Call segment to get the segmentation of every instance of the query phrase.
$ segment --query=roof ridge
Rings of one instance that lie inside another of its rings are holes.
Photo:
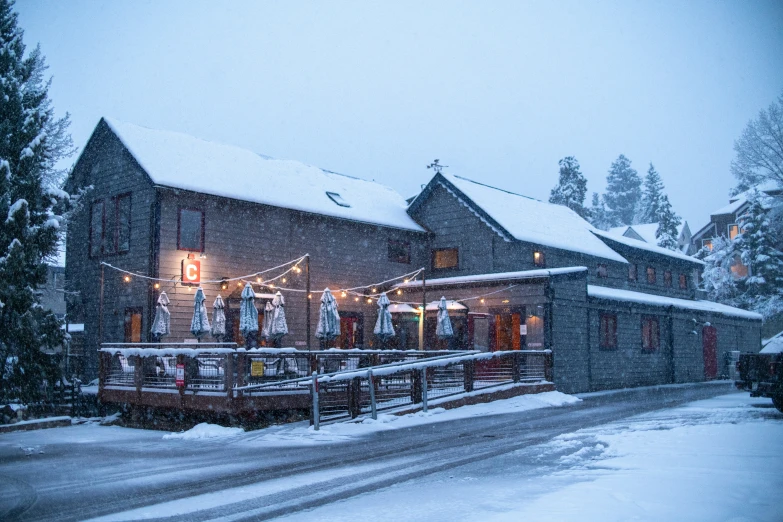
[[[489,188],[503,192],[535,201],[542,202],[542,200],[521,194],[480,182],[455,174],[450,174],[456,178]]]

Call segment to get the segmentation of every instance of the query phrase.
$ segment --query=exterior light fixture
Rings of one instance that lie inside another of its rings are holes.
[[[505,304],[509,303],[509,300],[507,299],[505,300],[503,300],[502,303]]]
[[[207,256],[206,255],[203,251],[201,254],[200,252],[199,258],[204,259],[206,259]]]
[[[124,282],[128,283],[129,281],[130,283],[131,279],[129,275],[125,275],[123,278]]]
[[[312,294],[308,294],[308,299],[312,299]]]
[[[160,288],[160,284],[158,283],[154,283],[154,287],[155,289],[159,289]]]

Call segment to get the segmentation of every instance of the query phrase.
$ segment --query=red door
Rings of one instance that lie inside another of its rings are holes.
[[[717,355],[717,332],[715,327],[711,326],[705,326],[702,331],[704,366],[705,378],[709,380],[717,377],[718,370]]]

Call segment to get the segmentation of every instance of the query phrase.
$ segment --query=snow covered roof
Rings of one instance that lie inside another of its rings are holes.
[[[658,241],[656,234],[659,224],[657,223],[650,223],[646,224],[641,224],[626,226],[615,227],[611,228],[607,231],[611,234],[628,237],[635,240],[636,238],[629,236],[629,229],[636,233],[642,240],[650,244],[657,245]],[[680,236],[686,223],[684,222],[677,227],[678,236]]]
[[[762,347],[761,353],[783,353],[783,330],[771,338],[766,340],[762,340]]]
[[[668,307],[672,306],[676,308],[709,312],[755,320],[762,320],[762,316],[757,313],[705,300],[691,300],[655,295],[644,293],[598,286],[594,285],[588,285],[587,295],[594,298],[627,302],[632,302],[652,306]]]
[[[447,300],[447,310],[458,311],[463,311],[467,310],[467,307],[455,300]],[[427,304],[426,311],[437,311],[439,308],[440,300],[436,300],[438,301],[433,301]]]
[[[527,279],[542,278],[553,276],[588,271],[587,267],[563,267],[565,268],[542,269],[497,273],[449,277],[426,280],[426,287],[467,284],[474,283],[506,281]],[[395,288],[416,288],[422,286],[422,281],[416,280],[405,283],[398,284]]]
[[[711,216],[726,214],[733,214],[737,212],[747,203],[747,199],[750,193],[753,189],[735,195],[731,197],[728,204],[712,212]],[[768,194],[777,193],[783,190],[776,181],[770,180],[754,187],[757,191]]]
[[[656,253],[662,255],[679,259],[693,263],[704,265],[703,261],[687,255],[681,252],[667,249],[656,245],[619,235],[614,234],[596,229],[591,230],[596,235],[606,239],[612,241],[634,248]]]
[[[424,231],[406,212],[407,204],[403,197],[392,189],[378,183],[331,172],[296,161],[273,159],[239,147],[211,142],[180,133],[150,129],[104,117],[104,120],[150,177],[155,184],[323,215],[406,230]]]
[[[441,173],[435,175],[434,182],[440,175],[448,184],[441,184],[459,199],[466,197],[482,210],[487,216],[515,239],[595,256],[621,262],[627,262],[624,258],[589,232],[595,228],[569,208],[545,202],[484,184],[459,176],[447,173]],[[490,227],[495,228],[492,223],[485,221]],[[460,193],[455,193],[451,188],[456,188]],[[468,202],[462,201],[467,206]],[[495,231],[502,235],[501,231]]]

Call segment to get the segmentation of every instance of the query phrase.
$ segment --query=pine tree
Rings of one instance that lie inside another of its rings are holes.
[[[610,226],[629,225],[635,224],[635,219],[641,198],[641,180],[636,170],[631,167],[631,161],[622,154],[611,165],[607,179],[607,190],[603,197],[604,202],[607,207]]]
[[[640,209],[637,219],[638,223],[656,223],[660,222],[662,206],[662,198],[664,194],[664,186],[661,178],[651,162],[649,168],[644,180]]]
[[[599,194],[594,192],[592,196],[592,200],[590,209],[588,209],[588,213],[590,222],[593,226],[601,230],[608,230],[612,225],[606,208],[603,199]]]
[[[28,403],[39,399],[44,379],[52,383],[57,370],[51,358],[40,350],[62,344],[63,337],[59,323],[54,314],[40,307],[38,289],[46,280],[45,259],[54,255],[65,211],[70,203],[70,195],[56,188],[58,172],[54,169],[57,162],[73,151],[68,133],[68,117],[56,119],[48,96],[49,82],[44,80],[45,61],[38,47],[25,56],[22,31],[17,24],[17,15],[12,11],[13,3],[8,0],[0,0],[0,217],[0,320],[0,401],[17,400]]]
[[[740,293],[736,278],[731,269],[739,254],[735,242],[723,237],[715,237],[712,241],[712,250],[703,247],[696,256],[701,258],[705,263],[701,278],[701,287],[707,294],[708,299],[726,304],[737,306]]]
[[[658,227],[656,231],[656,237],[658,241],[658,246],[672,250],[678,250],[679,227],[681,223],[681,218],[674,213],[670,203],[666,194],[661,194],[658,202],[657,219]]]
[[[588,210],[584,206],[587,190],[587,180],[581,172],[579,164],[575,157],[569,156],[559,160],[559,178],[558,185],[552,189],[549,201],[551,203],[567,206],[584,218],[588,218]]]
[[[740,252],[742,263],[749,267],[749,274],[740,282],[743,293],[741,304],[768,317],[783,310],[783,254],[774,246],[778,241],[770,224],[768,207],[773,199],[753,189],[748,196],[749,207],[742,217],[742,233],[735,239],[736,249]]]

